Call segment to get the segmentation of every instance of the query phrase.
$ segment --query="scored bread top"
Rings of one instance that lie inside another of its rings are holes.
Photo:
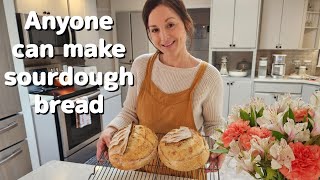
[[[181,140],[182,141],[167,143],[162,140],[160,141],[159,150],[163,152],[161,153],[168,158],[174,161],[183,161],[191,157],[194,157],[200,154],[204,151],[208,151],[209,147],[204,138],[197,132],[191,129],[189,129],[192,135],[192,137]],[[170,132],[174,131],[178,132],[180,132],[175,129]]]
[[[123,155],[122,160],[126,160],[130,161],[142,159],[146,157],[152,153],[157,146],[158,144],[158,139],[156,135],[148,128],[144,126],[140,125],[133,125],[126,147],[126,149]],[[120,142],[112,147],[110,146],[109,156],[115,155],[120,153],[119,148],[120,150],[125,142],[124,140],[120,140]],[[121,131],[124,129],[120,130]]]

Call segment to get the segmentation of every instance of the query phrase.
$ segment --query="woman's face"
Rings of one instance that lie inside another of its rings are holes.
[[[162,53],[170,55],[176,55],[186,50],[186,43],[187,35],[184,24],[178,14],[170,8],[163,5],[159,5],[153,10],[151,12],[149,16],[148,29],[149,27],[149,36],[152,42]]]

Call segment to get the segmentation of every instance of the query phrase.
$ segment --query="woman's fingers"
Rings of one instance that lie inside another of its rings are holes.
[[[209,159],[210,163],[209,167],[206,170],[207,174],[209,172],[217,172],[219,168],[220,170],[225,159],[225,154],[218,154],[212,153],[214,154],[211,154]]]

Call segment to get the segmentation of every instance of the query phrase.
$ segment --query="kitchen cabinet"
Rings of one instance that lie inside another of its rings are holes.
[[[301,96],[302,90],[302,84],[294,83],[278,83],[260,82],[255,82],[254,87],[254,97],[262,98],[267,105],[271,105],[272,104],[279,100],[280,96],[284,95],[289,93],[293,99],[302,97]]]
[[[126,56],[123,58],[119,59],[119,62],[122,63],[127,64],[131,64],[135,58],[142,54],[148,53],[149,51],[149,42],[143,21],[141,17],[142,17],[142,12],[117,12],[116,17],[117,41],[125,46],[127,51]]]
[[[5,85],[2,80],[0,84],[0,146],[0,180],[13,180],[17,179],[30,172],[32,168],[30,156],[29,149],[26,138],[27,138],[25,124],[23,115],[21,112],[21,103],[19,97],[18,87],[16,86],[11,87]],[[11,71],[15,71],[11,49],[10,40],[8,32],[8,23],[6,19],[5,8],[7,7],[4,1],[0,1],[0,58],[1,60],[0,73],[2,77],[6,72]]]
[[[48,0],[15,0],[16,12],[18,13],[22,13],[27,14],[31,11],[37,11],[35,12],[39,15],[44,15],[63,16],[68,16],[68,0],[54,0],[56,1]]]
[[[302,88],[302,100],[307,103],[311,102],[310,101],[310,98],[315,92],[320,91],[320,86],[318,85],[314,85],[304,84]]]
[[[224,97],[223,117],[226,118],[227,118],[233,107],[237,105],[242,105],[248,102],[249,102],[250,98],[251,98],[252,82],[249,80],[240,80],[224,79]]]
[[[259,49],[297,49],[302,47],[302,41],[304,29],[303,30],[304,16],[304,12],[305,4],[306,0],[264,0],[263,3],[262,18],[261,23],[260,40]]]
[[[84,18],[86,16],[97,16],[97,6],[96,1],[88,0],[68,0],[69,4],[69,10],[70,16],[80,16]],[[99,35],[99,31],[97,31],[93,29],[89,30],[83,29],[80,31],[76,31],[76,41],[78,44],[82,44],[84,46],[87,44],[94,44],[98,45],[100,36]]]
[[[103,127],[105,128],[120,112],[122,108],[121,103],[121,94],[114,96],[110,98],[105,98],[104,102],[104,106],[103,123]]]
[[[259,20],[260,8],[260,0],[213,0],[211,10],[211,23],[210,34],[211,48],[255,48],[257,43],[258,24]]]

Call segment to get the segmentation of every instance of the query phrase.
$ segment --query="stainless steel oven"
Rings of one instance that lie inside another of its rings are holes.
[[[61,136],[61,141],[63,156],[64,161],[79,162],[84,162],[95,155],[96,149],[96,142],[99,137],[101,130],[103,129],[102,116],[101,114],[90,113],[91,119],[91,124],[80,128],[76,127],[76,113],[69,114],[65,114],[61,109],[61,105],[57,107],[57,112],[59,123],[59,128]],[[98,95],[100,94],[100,91],[95,91],[70,98],[70,100],[75,100],[78,98],[85,96],[87,97],[89,102],[95,99],[98,99]]]
[[[18,27],[20,42],[21,43],[26,45],[29,44],[35,44],[39,46],[42,44],[52,44],[54,48],[54,51],[55,55],[63,55],[63,45],[66,44],[76,44],[76,40],[75,31],[73,30],[68,26],[66,30],[63,34],[59,35],[56,34],[56,31],[61,28],[58,27],[52,31],[50,27],[46,30],[38,30],[33,27],[28,30],[25,30],[24,28],[28,15],[29,14],[25,14],[17,13],[16,15]],[[41,23],[42,16],[38,16],[39,22]],[[59,25],[56,22],[57,26]]]

